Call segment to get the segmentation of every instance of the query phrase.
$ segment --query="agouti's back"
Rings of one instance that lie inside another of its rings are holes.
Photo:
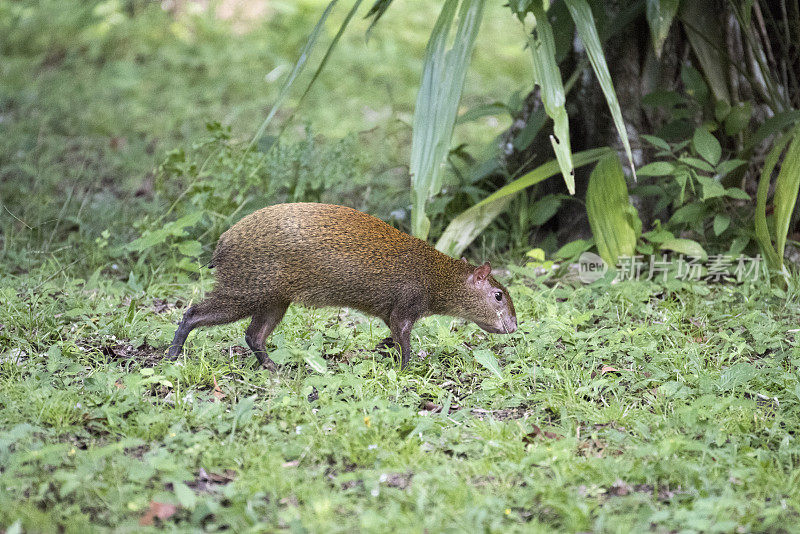
[[[189,310],[184,318],[188,331],[203,324],[219,324],[252,315],[254,319],[248,332],[248,343],[264,362],[266,357],[260,345],[282,316],[290,302],[297,302],[314,306],[343,306],[355,308],[382,319],[391,327],[394,340],[402,345],[404,364],[408,357],[405,340],[414,321],[428,314],[446,314],[464,317],[493,332],[513,332],[516,328],[515,312],[507,291],[491,277],[489,263],[476,268],[465,261],[455,260],[439,252],[425,242],[402,232],[374,217],[347,207],[312,203],[291,203],[266,207],[242,219],[221,236],[211,262],[216,269],[216,286],[208,299]],[[180,327],[172,348],[183,343],[184,337]],[[408,323],[407,332],[400,332],[400,323]]]

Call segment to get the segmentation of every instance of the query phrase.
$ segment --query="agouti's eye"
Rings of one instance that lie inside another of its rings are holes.
[[[503,293],[498,291],[498,292],[495,293],[495,297],[497,301],[502,301],[503,295]]]

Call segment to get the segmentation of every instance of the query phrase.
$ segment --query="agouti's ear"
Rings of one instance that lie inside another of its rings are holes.
[[[462,256],[461,259],[462,262],[466,264],[468,264],[468,259],[467,261],[466,257]]]
[[[480,282],[485,280],[490,275],[491,271],[491,264],[487,261],[482,265],[476,268],[474,272],[474,276],[475,280]]]

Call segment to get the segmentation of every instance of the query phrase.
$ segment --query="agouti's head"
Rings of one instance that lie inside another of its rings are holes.
[[[491,264],[487,262],[477,267],[467,275],[466,283],[469,296],[467,300],[470,304],[465,311],[463,317],[474,322],[484,330],[491,333],[513,333],[517,328],[517,319],[513,303],[506,288],[494,279],[491,275]]]

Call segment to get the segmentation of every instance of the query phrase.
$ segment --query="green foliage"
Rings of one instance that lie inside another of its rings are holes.
[[[722,127],[738,121],[732,108],[718,109],[715,118],[720,122],[706,121],[701,127],[693,124],[703,119],[709,108],[709,95],[707,87],[694,69],[685,68],[683,74],[687,89],[687,96],[672,92],[658,92],[647,96],[644,101],[649,105],[660,107],[669,113],[668,121],[659,135],[642,135],[643,139],[654,149],[654,161],[638,169],[639,176],[649,178],[648,184],[632,189],[636,194],[655,200],[653,211],[658,218],[666,211],[668,215],[666,222],[656,221],[656,229],[643,235],[646,241],[638,250],[649,255],[661,248],[681,252],[692,249],[704,257],[707,250],[720,250],[735,256],[745,250],[752,237],[752,230],[740,222],[747,221],[752,208],[749,195],[739,187],[727,185],[745,168],[746,161],[735,157],[724,159],[722,145],[717,137],[728,129]],[[691,235],[691,244],[686,241],[687,235]],[[735,136],[740,132],[731,126]],[[678,236],[684,236],[682,240],[674,241]]]
[[[170,151],[160,166],[156,178],[156,190],[170,205],[169,211],[154,220],[142,219],[139,223],[143,235],[128,245],[128,250],[140,253],[140,261],[153,252],[164,252],[165,243],[177,254],[178,266],[190,270],[196,270],[199,256],[210,257],[212,246],[203,248],[199,242],[215,243],[219,235],[242,216],[267,205],[283,202],[342,202],[347,198],[357,205],[364,201],[365,174],[354,136],[330,143],[322,142],[307,129],[305,139],[296,143],[269,139],[259,145],[262,150],[251,150],[247,144],[233,140],[228,129],[221,127],[219,123],[209,123],[206,128],[210,136],[187,151],[180,149]],[[186,214],[174,221],[164,223],[174,214]]]

